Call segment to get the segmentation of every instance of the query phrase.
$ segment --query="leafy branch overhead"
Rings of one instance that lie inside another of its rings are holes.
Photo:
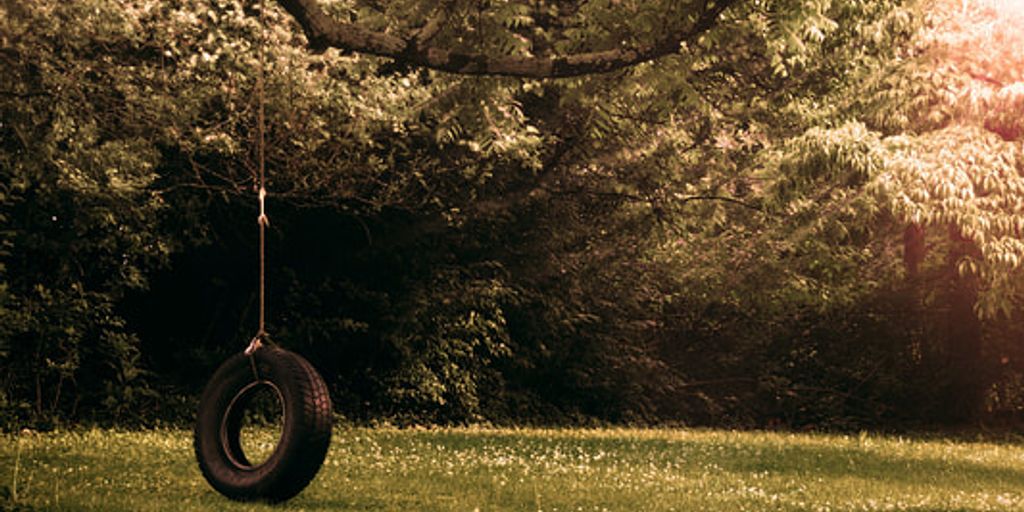
[[[391,58],[404,64],[467,75],[495,75],[537,78],[560,78],[610,72],[679,52],[683,45],[694,41],[714,27],[721,16],[737,0],[697,1],[689,3],[681,16],[692,20],[682,26],[669,31],[648,43],[559,55],[509,55],[485,53],[479,50],[465,51],[443,47],[435,43],[436,37],[444,28],[455,2],[451,1],[441,2],[432,17],[418,30],[404,37],[366,28],[355,23],[341,21],[324,12],[317,0],[278,0],[279,4],[293,16],[303,29],[311,48],[320,51],[330,48]]]

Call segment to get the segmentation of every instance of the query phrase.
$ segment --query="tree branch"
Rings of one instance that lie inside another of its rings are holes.
[[[279,4],[294,17],[302,28],[312,49],[322,51],[331,48],[392,58],[406,64],[459,74],[476,75],[495,75],[540,78],[568,77],[611,72],[678,52],[682,44],[693,40],[714,27],[720,15],[738,0],[720,0],[713,2],[704,2],[704,8],[697,20],[685,31],[669,35],[652,45],[550,57],[526,56],[497,56],[480,53],[462,53],[428,45],[429,41],[440,31],[446,19],[448,7],[446,1],[437,9],[436,14],[422,29],[408,39],[388,34],[370,31],[355,24],[337,21],[326,14],[316,0],[278,0]]]
[[[454,8],[455,0],[443,0],[436,8],[433,15],[421,29],[414,34],[411,40],[414,49],[421,50],[437,35],[441,32],[447,22],[450,11]]]
[[[35,97],[48,97],[53,95],[48,91],[33,91],[21,93],[13,91],[0,91],[0,96],[13,98],[20,99],[27,99]]]
[[[727,196],[709,195],[696,195],[684,197],[679,200],[680,204],[684,204],[693,201],[719,201],[734,204],[749,209],[760,212],[764,212],[762,208],[753,204],[745,202],[736,198]]]

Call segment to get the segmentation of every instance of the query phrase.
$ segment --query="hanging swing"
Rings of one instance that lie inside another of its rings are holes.
[[[274,345],[265,330],[265,252],[266,230],[269,223],[265,208],[266,193],[265,180],[264,111],[265,26],[263,0],[260,4],[261,41],[260,46],[260,66],[256,82],[258,109],[257,129],[259,224],[259,325],[257,333],[245,350],[230,357],[216,370],[201,395],[194,432],[194,448],[201,473],[214,489],[232,500],[278,502],[286,500],[301,492],[315,476],[326,457],[331,437],[332,409],[327,387],[313,366],[301,356]],[[268,408],[280,413],[281,433],[273,450],[263,461],[258,461],[255,453],[247,454],[242,438],[247,416]]]

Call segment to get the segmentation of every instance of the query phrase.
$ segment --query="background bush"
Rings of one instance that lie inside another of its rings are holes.
[[[950,72],[928,56],[955,43],[935,39],[911,8],[888,2],[781,2],[766,10],[738,4],[692,52],[614,73],[557,82],[448,75],[363,56],[307,51],[285,12],[270,9],[264,47],[256,7],[236,1],[0,3],[0,113],[0,420],[8,428],[86,421],[129,423],[190,422],[194,397],[218,363],[247,344],[256,324],[254,94],[257,69],[266,69],[270,190],[269,329],[276,341],[309,357],[328,379],[337,410],[353,420],[407,423],[649,423],[851,429],[948,424],[1016,416],[1022,405],[1015,245],[977,243],[1007,224],[973,203],[930,203],[934,189],[957,198],[984,185],[957,181],[924,155],[950,138],[960,141],[954,163],[982,154],[1006,154],[1004,165],[1019,168],[1019,157],[991,138],[1021,135],[969,109],[946,105],[923,77]],[[544,1],[522,11],[494,8],[456,23],[490,23],[480,48],[505,55],[530,36],[538,49],[571,33],[581,47],[608,31],[652,33],[657,17],[626,17],[614,10],[549,19]],[[404,21],[354,2],[336,2],[334,14],[397,29]],[[921,114],[923,106],[986,129],[949,134],[949,119]],[[911,178],[917,168],[933,170],[924,186]],[[922,59],[895,59],[915,44]],[[989,99],[1013,105],[1005,90]]]

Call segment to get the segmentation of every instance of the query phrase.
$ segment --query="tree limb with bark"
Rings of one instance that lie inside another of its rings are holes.
[[[298,22],[305,34],[311,49],[321,51],[331,48],[389,58],[405,64],[458,74],[475,75],[512,76],[530,78],[562,78],[610,72],[653,60],[679,52],[683,45],[694,41],[717,25],[721,15],[738,0],[703,0],[695,20],[683,29],[666,34],[651,44],[554,56],[492,55],[487,53],[454,51],[431,43],[444,27],[452,2],[442,2],[433,15],[420,30],[408,37],[373,31],[354,23],[339,21],[324,12],[317,0],[278,0],[279,4]]]

